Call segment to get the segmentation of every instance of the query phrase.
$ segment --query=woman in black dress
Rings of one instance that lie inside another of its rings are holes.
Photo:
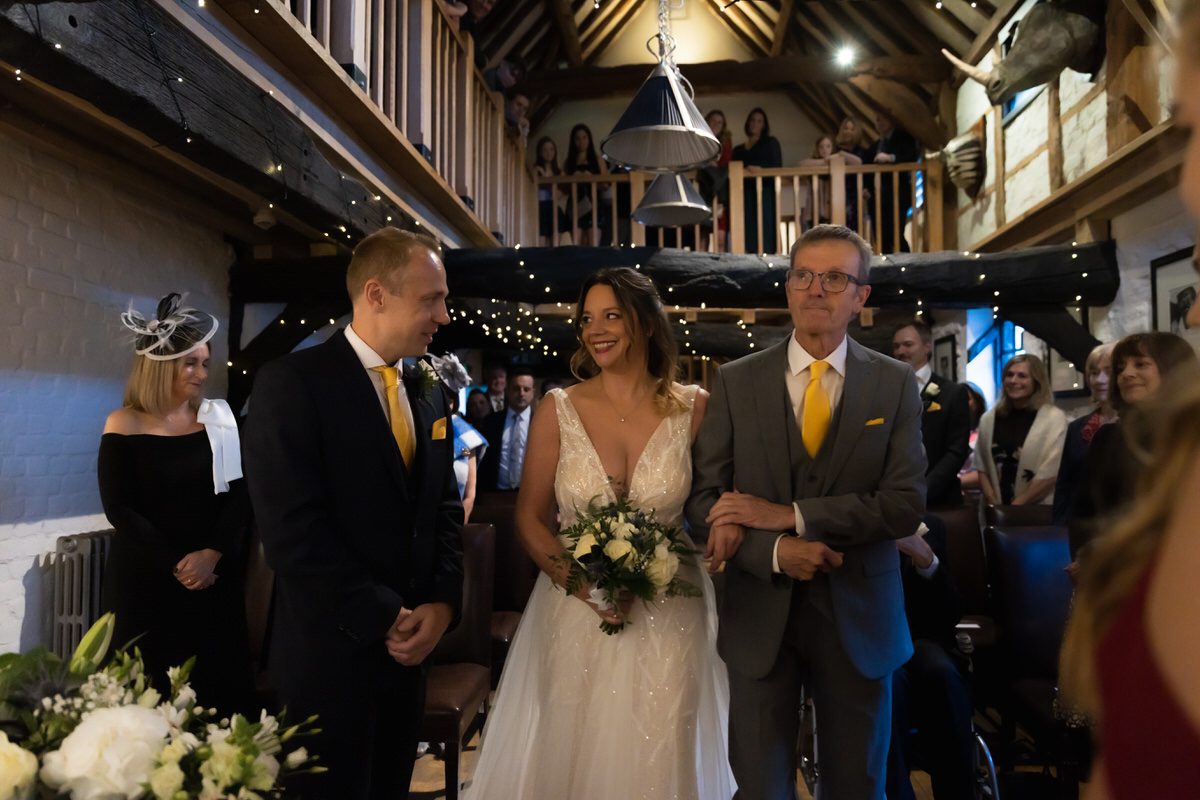
[[[116,530],[105,572],[103,606],[116,614],[114,641],[123,646],[136,637],[151,681],[162,690],[167,689],[166,670],[196,656],[191,681],[201,705],[218,709],[223,714],[252,711],[254,701],[242,582],[237,550],[247,523],[249,506],[241,475],[240,448],[235,418],[225,401],[201,399],[209,363],[208,341],[218,329],[215,317],[181,306],[181,296],[173,293],[160,300],[155,318],[148,321],[132,310],[122,315],[122,322],[136,334],[136,360],[127,384],[122,407],[108,416],[101,442],[98,466],[99,486],[105,514]]]
[[[756,107],[749,112],[744,128],[747,138],[746,142],[733,149],[731,160],[743,162],[748,177],[743,179],[744,207],[745,253],[777,253],[776,197],[774,177],[762,178],[762,207],[761,218],[763,231],[761,249],[758,239],[759,210],[756,184],[758,180],[756,176],[762,168],[782,168],[781,149],[778,140],[770,135],[769,121],[764,110]]]

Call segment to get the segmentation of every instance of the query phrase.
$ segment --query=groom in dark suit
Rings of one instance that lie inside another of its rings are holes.
[[[401,358],[422,356],[439,326],[448,323],[446,278],[436,241],[388,227],[364,239],[356,248],[346,276],[353,307],[352,323],[324,344],[289,355],[265,366],[256,377],[245,443],[248,484],[268,563],[276,571],[267,668],[291,721],[318,713],[321,734],[304,743],[329,772],[289,781],[289,789],[309,800],[392,800],[407,796],[424,704],[425,660],[461,608],[463,574],[460,532],[463,515],[453,471],[452,429],[442,394],[421,368],[397,373]]]
[[[928,465],[926,476],[928,508],[962,506],[963,498],[959,473],[971,451],[969,441],[971,424],[968,394],[965,386],[933,372],[930,360],[933,344],[932,330],[919,318],[900,327],[893,333],[893,356],[911,367],[915,373],[922,400],[922,439]]]
[[[794,798],[800,691],[803,683],[816,704],[821,794],[826,797],[882,800],[890,729],[890,674],[911,656],[895,540],[916,531],[923,510],[925,464],[920,442],[920,401],[911,369],[862,347],[847,336],[848,323],[868,298],[869,245],[846,227],[820,224],[793,245],[786,292],[795,332],[779,345],[723,366],[714,378],[709,405],[695,443],[693,489],[686,512],[715,564],[728,559],[718,641],[730,678],[730,760],[742,800],[790,800]]]

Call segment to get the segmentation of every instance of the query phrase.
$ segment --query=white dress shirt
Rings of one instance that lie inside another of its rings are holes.
[[[917,383],[922,392],[932,378],[932,367],[930,363],[926,362],[927,363],[915,371]]]
[[[355,332],[352,323],[345,328],[346,338],[365,368],[374,388],[386,421],[389,414],[383,375],[373,369],[378,366],[394,366],[401,369],[401,377],[398,394],[400,408],[405,417],[410,435],[415,438],[415,427],[412,409],[402,380],[402,362],[389,365]]]

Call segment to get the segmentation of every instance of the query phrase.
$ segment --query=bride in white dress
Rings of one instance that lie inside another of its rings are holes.
[[[680,800],[730,800],[736,788],[727,762],[726,736],[728,693],[725,667],[715,651],[716,619],[711,582],[698,558],[682,563],[679,575],[703,590],[703,598],[678,597],[602,610],[588,600],[588,586],[569,596],[562,590],[566,569],[556,558],[566,552],[556,532],[555,510],[568,527],[596,496],[607,503],[626,490],[634,507],[655,510],[658,521],[681,526],[691,480],[690,444],[703,414],[707,392],[673,383],[677,351],[667,317],[650,280],[632,269],[604,269],[586,280],[574,318],[580,345],[571,367],[584,380],[568,390],[554,389],[531,423],[517,511],[517,527],[525,545],[542,569],[513,642],[484,733],[480,756],[466,800],[624,800],[628,798],[676,798]],[[621,632],[608,636],[600,630],[600,621],[629,623]]]

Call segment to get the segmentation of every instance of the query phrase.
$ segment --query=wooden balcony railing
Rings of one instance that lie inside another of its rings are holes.
[[[825,221],[847,225],[864,234],[877,254],[901,251],[901,238],[907,230],[907,242],[914,251],[932,251],[946,249],[942,202],[942,168],[940,162],[850,166],[835,159],[829,167],[786,167],[746,172],[741,162],[731,162],[728,169],[728,208],[714,207],[712,220],[685,228],[644,228],[630,217],[654,176],[645,172],[543,177],[536,179],[540,190],[552,187],[557,213],[550,214],[552,235],[541,237],[541,244],[644,245],[676,246],[708,251],[746,252],[746,232],[753,230],[753,241],[762,242],[764,232],[775,226],[777,250],[785,253],[794,239],[814,224]],[[886,242],[879,222],[887,210],[898,221]],[[904,198],[913,210],[910,216],[903,213]],[[747,198],[756,214],[747,217]]]
[[[363,91],[363,97],[416,149],[441,179],[441,191],[457,195],[482,225],[506,243],[536,239],[536,191],[531,177],[524,168],[524,143],[509,133],[500,96],[488,90],[476,65],[473,38],[460,32],[440,0],[285,0],[285,6],[294,20],[290,28],[311,46],[342,66]],[[295,66],[295,42],[272,42],[270,48]],[[425,180],[422,201],[434,205]],[[309,78],[302,69],[295,69],[302,79]]]

